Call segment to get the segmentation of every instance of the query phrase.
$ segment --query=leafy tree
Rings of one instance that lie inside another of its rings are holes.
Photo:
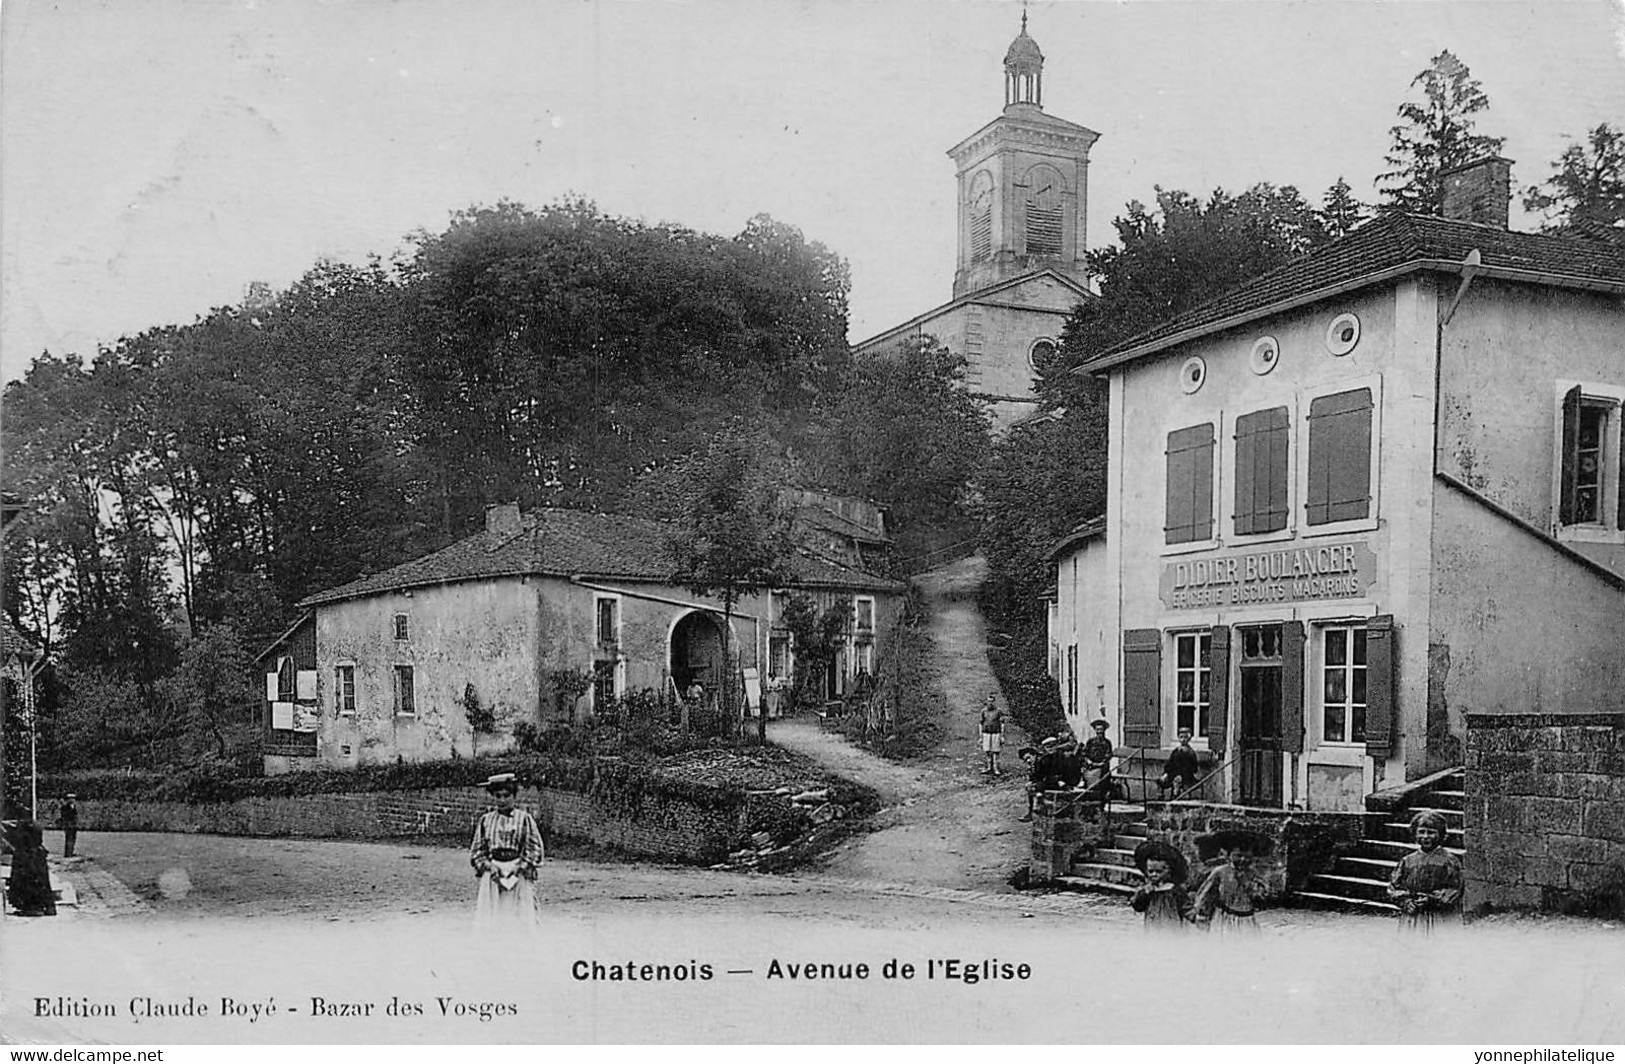
[[[1351,187],[1341,175],[1324,195],[1321,208],[1317,213],[1328,238],[1337,239],[1346,235],[1371,216],[1371,211],[1368,205],[1359,201],[1353,194]]]
[[[717,436],[706,449],[687,460],[688,503],[678,515],[677,528],[666,543],[675,565],[674,581],[698,595],[715,596],[723,605],[722,645],[725,679],[722,696],[724,712],[732,712],[736,697],[730,629],[734,610],[741,597],[756,590],[784,585],[789,579],[788,561],[793,549],[789,517],[780,504],[779,487],[784,478],[760,458],[762,443],[737,428]],[[759,739],[766,742],[766,713],[759,713]]]
[[[1553,232],[1573,227],[1592,225],[1617,228],[1625,219],[1625,133],[1606,123],[1601,123],[1588,132],[1585,143],[1570,142],[1552,165],[1553,175],[1542,185],[1526,190],[1523,201],[1526,209],[1545,215],[1544,231]]]
[[[176,717],[193,734],[203,732],[212,738],[218,755],[223,758],[231,754],[232,738],[242,739],[251,736],[257,702],[250,678],[252,657],[237,631],[229,625],[217,624],[204,627],[182,647],[179,666],[169,681],[169,692]]]
[[[1469,68],[1448,49],[1435,56],[1428,67],[1415,76],[1409,87],[1422,90],[1420,98],[1404,101],[1397,110],[1401,122],[1390,129],[1391,145],[1385,159],[1390,169],[1377,178],[1385,210],[1434,215],[1441,213],[1441,172],[1499,152],[1505,139],[1474,133],[1477,117],[1489,108],[1489,100],[1478,81],[1472,78]]]
[[[446,534],[476,520],[486,501],[515,499],[523,505],[614,505],[639,477],[691,453],[734,416],[799,425],[819,391],[837,379],[846,362],[846,266],[838,258],[794,229],[759,215],[734,239],[614,218],[577,199],[534,212],[511,202],[462,212],[442,235],[422,235],[404,276],[413,306],[415,339],[406,349],[403,368],[419,403],[423,444],[439,473],[436,486]]]
[[[1100,298],[1079,304],[1071,358],[1075,360],[1102,351],[1119,341],[1211,299],[1243,281],[1274,268],[1324,243],[1329,238],[1321,218],[1294,187],[1261,183],[1235,196],[1218,188],[1203,201],[1184,191],[1157,189],[1155,209],[1133,200],[1113,223],[1120,244],[1089,252],[1089,266],[1098,281]]]
[[[793,592],[786,597],[780,622],[791,635],[796,657],[793,704],[800,705],[812,699],[817,678],[827,670],[851,631],[853,620],[850,609],[836,606],[820,610],[812,596],[799,592]]]
[[[966,361],[930,337],[902,342],[889,352],[858,358],[842,382],[824,394],[814,411],[815,429],[809,432],[799,471],[805,481],[878,501],[888,508],[899,554],[906,556],[930,550],[928,535],[964,524],[970,481],[989,450],[986,404],[964,389]]]

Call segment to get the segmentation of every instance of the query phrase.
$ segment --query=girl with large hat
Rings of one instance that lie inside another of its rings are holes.
[[[539,918],[536,878],[544,856],[543,839],[534,817],[528,812],[514,807],[519,783],[513,772],[490,776],[483,784],[495,801],[497,807],[482,815],[476,826],[470,850],[470,862],[479,880],[475,924],[511,926],[517,923],[534,928]]]

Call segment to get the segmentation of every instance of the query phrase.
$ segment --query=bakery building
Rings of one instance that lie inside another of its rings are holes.
[[[1107,378],[1110,390],[1109,489],[1105,520],[1083,526],[1054,546],[1057,598],[1051,612],[1052,663],[1073,729],[1104,714],[1123,753],[1157,766],[1186,726],[1215,774],[1209,800],[1285,809],[1358,811],[1369,794],[1463,766],[1469,715],[1609,713],[1625,683],[1625,445],[1625,249],[1614,234],[1568,238],[1507,231],[1508,163],[1497,157],[1448,174],[1445,217],[1388,215],[1309,255],[1099,355],[1081,369]]]

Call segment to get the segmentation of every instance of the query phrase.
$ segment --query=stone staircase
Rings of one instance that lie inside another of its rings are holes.
[[[1109,845],[1097,846],[1073,860],[1070,874],[1058,877],[1055,884],[1065,889],[1103,892],[1130,895],[1143,881],[1134,860],[1134,849],[1149,836],[1143,806],[1116,804],[1109,813],[1111,830]]]
[[[1398,909],[1387,901],[1386,889],[1391,873],[1403,856],[1418,849],[1410,838],[1409,820],[1417,813],[1429,808],[1443,815],[1448,826],[1444,847],[1461,858],[1464,852],[1464,773],[1458,769],[1440,775],[1406,796],[1402,804],[1374,809],[1363,840],[1353,853],[1339,857],[1330,872],[1312,876],[1302,889],[1291,892],[1291,900],[1307,907],[1385,914],[1395,913]]]

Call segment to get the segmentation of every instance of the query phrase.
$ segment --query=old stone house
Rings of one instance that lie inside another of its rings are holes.
[[[929,335],[967,359],[967,388],[988,400],[996,427],[1002,428],[1036,408],[1032,387],[1037,362],[1057,350],[1062,326],[1080,299],[1091,298],[1085,266],[1089,151],[1100,134],[1045,112],[1043,106],[1043,53],[1027,31],[1024,12],[1020,32],[1006,51],[1003,112],[948,151],[957,171],[957,260],[951,300],[855,344],[859,354],[878,354],[909,340]]]
[[[851,623],[828,682],[838,693],[861,666],[872,668],[877,642],[896,617],[901,585],[808,549],[794,555],[792,587],[752,594],[736,603],[731,622],[732,670],[722,661],[723,606],[673,584],[664,545],[670,526],[646,519],[553,508],[522,515],[516,505],[491,507],[485,530],[432,554],[310,597],[300,604],[308,613],[259,657],[268,736],[267,771],[470,756],[507,747],[519,720],[540,724],[585,716],[606,699],[636,689],[685,692],[695,681],[713,693],[734,674],[758,711],[776,674],[786,677],[795,669],[795,646],[780,624],[785,594],[792,589],[850,613]],[[578,699],[559,698],[553,676],[561,671],[590,675],[590,684]],[[477,733],[468,713],[470,698],[496,718],[490,733]]]
[[[1084,527],[1055,546],[1057,599],[1050,618],[1056,677],[1075,730],[1103,714],[1126,755],[1159,769],[1179,727],[1191,727],[1214,775],[1207,797],[1262,808],[1355,812],[1392,810],[1395,795],[1448,809],[1459,827],[1450,840],[1505,841],[1536,828],[1570,838],[1581,866],[1625,860],[1625,765],[1619,762],[1625,643],[1625,249],[1613,241],[1508,232],[1508,162],[1494,158],[1447,175],[1446,217],[1391,215],[1109,351],[1083,367],[1110,382],[1109,499],[1103,525]],[[1477,845],[1467,848],[1478,903],[1533,902],[1551,891],[1579,890],[1599,874],[1541,852],[1543,884]],[[1551,762],[1523,761],[1512,791],[1476,772],[1474,744],[1493,733],[1497,743],[1549,748]],[[1584,772],[1572,785],[1537,779],[1542,766]],[[1342,879],[1373,897],[1371,876],[1343,869]],[[1570,787],[1569,805],[1550,804],[1547,786]]]

